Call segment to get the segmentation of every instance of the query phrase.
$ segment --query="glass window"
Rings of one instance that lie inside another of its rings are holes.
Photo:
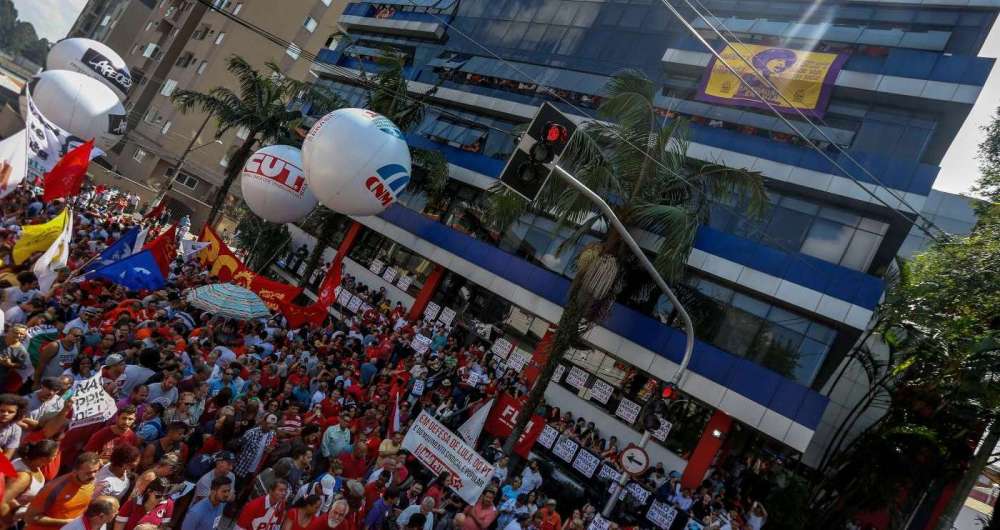
[[[725,312],[724,320],[712,342],[716,346],[735,355],[745,356],[751,344],[752,337],[756,336],[763,322],[762,319],[739,309],[728,307]]]
[[[576,54],[578,46],[580,45],[585,34],[585,30],[576,28],[570,28],[565,33],[556,51],[557,54],[571,56]]]
[[[510,48],[517,48],[519,45],[529,27],[527,23],[516,22],[511,24],[503,40],[503,46]]]
[[[531,25],[526,32],[524,37],[521,42],[519,49],[531,51],[535,50],[542,38],[546,29],[546,25]]]
[[[802,253],[833,263],[839,263],[852,237],[854,230],[847,226],[824,219],[816,219],[809,230],[808,236],[800,249]]]
[[[767,239],[779,248],[786,249],[799,249],[808,228],[812,217],[806,214],[781,207],[775,207],[771,219],[766,229]]]
[[[310,33],[314,31],[317,26],[317,21],[311,17],[307,17],[303,23],[303,27]]]
[[[601,5],[593,3],[580,3],[573,19],[572,26],[587,28],[591,27],[596,19],[600,9]]]
[[[567,28],[560,26],[549,26],[545,33],[541,43],[540,44],[537,49],[538,52],[550,54],[555,52],[556,48],[559,44]]]
[[[628,6],[625,11],[620,23],[621,27],[632,28],[639,28],[642,23],[645,13],[649,10],[644,6]]]
[[[540,24],[547,24],[551,22],[560,8],[561,4],[560,0],[542,0],[542,4],[535,17],[533,22]]]
[[[581,4],[576,2],[563,2],[561,7],[557,12],[551,23],[566,26],[571,25],[576,15],[577,10]]]
[[[854,235],[841,261],[842,266],[861,271],[867,270],[879,247],[882,237],[865,231],[857,230]]]

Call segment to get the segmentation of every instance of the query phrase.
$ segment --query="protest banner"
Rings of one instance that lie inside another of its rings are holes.
[[[422,354],[428,351],[431,343],[432,342],[430,338],[420,334],[416,334],[413,338],[410,345],[416,353]]]
[[[647,519],[658,527],[663,530],[668,530],[671,526],[676,518],[677,514],[677,510],[669,505],[659,501],[654,501],[651,505],[646,515]]]
[[[499,395],[487,419],[485,428],[487,432],[500,438],[505,438],[510,436],[517,421],[517,416],[521,409],[521,402],[508,394],[504,393]],[[541,416],[536,414],[530,420],[514,448],[515,453],[527,458],[530,450],[546,425],[544,420]]]
[[[72,410],[72,416],[69,429],[72,429],[106,421],[112,418],[117,412],[116,401],[104,389],[102,385],[102,376],[100,372],[89,378],[76,382],[72,390],[73,401]]]
[[[449,487],[468,504],[475,504],[493,476],[494,468],[489,462],[470,447],[457,435],[431,416],[427,411],[423,411],[413,423],[403,440],[402,447],[435,475],[445,471],[449,472],[450,478]]]

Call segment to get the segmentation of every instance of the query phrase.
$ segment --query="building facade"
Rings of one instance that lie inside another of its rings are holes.
[[[833,435],[823,419],[828,411],[858,396],[828,390],[845,368],[844,359],[868,325],[885,286],[882,278],[910,232],[913,212],[925,209],[943,155],[973,105],[994,63],[977,56],[1000,8],[997,0],[974,0],[957,5],[933,0],[813,3],[709,0],[702,7],[729,37],[753,45],[836,54],[842,63],[832,79],[819,131],[788,115],[846,170],[846,174],[802,142],[767,109],[706,103],[698,95],[713,58],[659,2],[644,1],[521,0],[391,0],[348,3],[338,21],[351,35],[322,50],[311,72],[357,107],[365,105],[366,83],[358,73],[378,70],[377,58],[389,47],[404,56],[411,94],[429,94],[425,121],[405,133],[410,145],[444,152],[452,176],[444,196],[431,196],[422,188],[419,168],[399,203],[381,215],[345,222],[339,249],[346,252],[345,270],[411,307],[411,314],[445,319],[490,345],[510,343],[519,360],[536,355],[550,325],[558,321],[580,247],[601,236],[593,232],[568,252],[556,252],[568,232],[543,215],[528,215],[505,233],[495,233],[482,218],[487,194],[517,144],[517,131],[545,100],[583,120],[593,115],[610,75],[627,68],[641,70],[660,87],[656,102],[665,119],[687,118],[690,158],[758,171],[766,178],[770,207],[762,218],[750,219],[740,211],[738,199],[714,205],[710,223],[700,229],[681,290],[700,313],[694,357],[681,389],[692,399],[671,411],[672,430],[653,442],[652,455],[696,484],[719,452],[754,443],[814,466]],[[632,414],[675,370],[685,342],[669,303],[641,281],[627,289],[607,316],[572,353],[545,395],[550,404],[579,412],[625,445],[638,440],[642,430]],[[679,10],[717,51],[727,45],[687,7]],[[295,227],[295,242],[311,246],[314,238]],[[652,250],[656,234],[640,233],[641,244]]]
[[[89,0],[68,33],[66,37],[82,37],[100,41],[117,50],[124,50],[131,46],[135,29],[142,26],[155,6],[157,0]]]
[[[192,139],[201,131],[175,185],[168,196],[169,207],[176,215],[189,214],[195,226],[200,226],[210,210],[209,204],[222,181],[229,157],[245,137],[246,131],[231,130],[214,142],[217,125],[198,110],[183,115],[171,104],[170,97],[176,90],[184,89],[205,92],[219,86],[236,89],[235,81],[226,69],[227,59],[236,54],[262,70],[269,61],[277,64],[283,74],[303,81],[308,74],[310,62],[300,57],[302,50],[320,50],[333,33],[343,5],[334,0],[298,0],[282,2],[279,10],[273,2],[213,0],[211,7],[193,0],[160,0],[153,2],[135,0],[131,2],[91,1],[70,34],[92,35],[109,44],[122,56],[133,75],[134,85],[125,102],[129,115],[129,128],[125,139],[107,157],[116,172],[140,183],[155,187],[163,185]],[[260,27],[293,44],[285,50],[236,22],[230,16]],[[119,22],[101,35],[85,32],[86,28],[112,26],[113,17],[104,25],[105,10],[122,14]],[[145,16],[125,25],[124,14],[135,13],[135,4],[149,5]],[[240,192],[236,185],[231,192]]]

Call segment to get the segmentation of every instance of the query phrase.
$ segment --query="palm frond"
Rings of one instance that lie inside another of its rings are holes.
[[[652,103],[655,97],[656,87],[641,70],[628,69],[620,72],[613,76],[605,86],[606,98],[598,110],[598,115],[603,118],[619,124],[624,128],[642,131],[648,131],[654,128],[655,113]]]
[[[645,203],[632,206],[629,210],[628,217],[622,221],[628,225],[647,230],[661,236],[654,265],[663,277],[669,281],[675,281],[681,277],[698,229],[699,221],[692,211],[682,206]]]
[[[485,220],[501,232],[505,231],[524,214],[529,210],[530,203],[501,183],[496,183],[491,187]]]

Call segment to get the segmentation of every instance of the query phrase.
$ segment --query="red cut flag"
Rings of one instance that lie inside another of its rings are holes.
[[[43,201],[48,202],[59,198],[75,196],[80,192],[90,161],[91,153],[95,143],[91,140],[76,147],[65,154],[56,164],[53,169],[44,175],[43,186],[44,190]]]
[[[331,265],[327,272],[318,294],[317,304],[323,306],[331,306],[336,298],[336,291],[341,281],[341,260],[335,260]]]
[[[161,199],[156,206],[151,209],[142,219],[150,219],[155,220],[159,218],[162,214],[166,206],[166,205],[163,199]]]
[[[176,223],[167,230],[145,245],[143,250],[150,250],[164,278],[168,277],[170,264],[177,256],[176,230],[177,226]]]

